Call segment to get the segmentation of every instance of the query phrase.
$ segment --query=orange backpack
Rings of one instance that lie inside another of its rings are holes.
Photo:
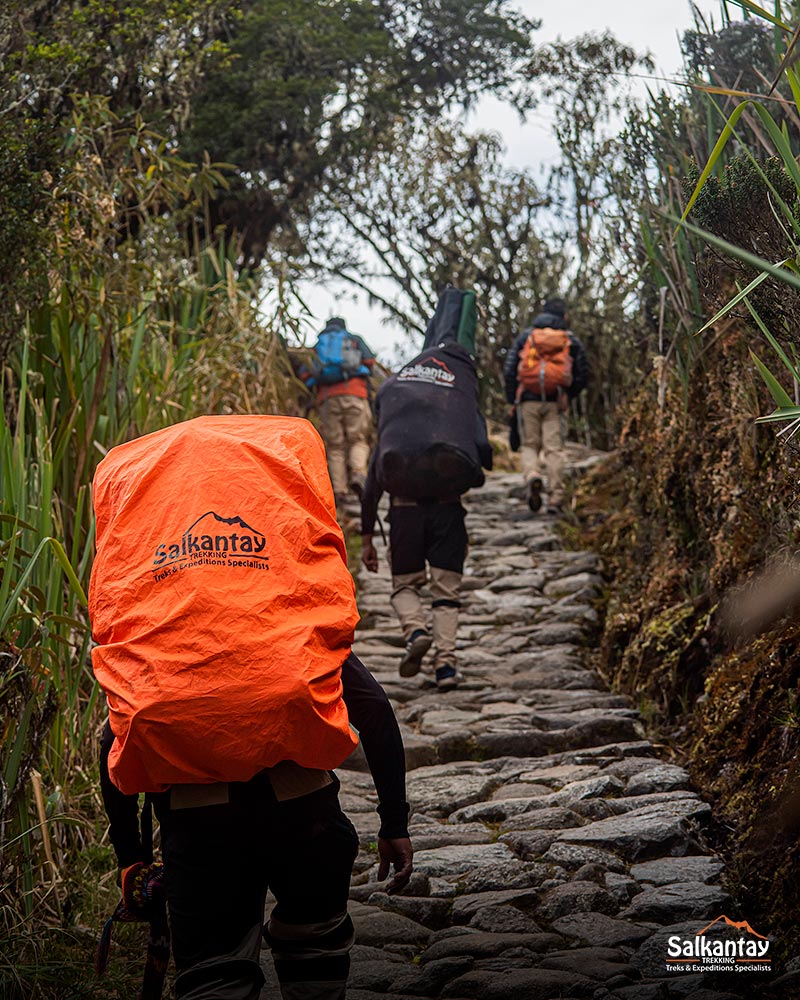
[[[99,465],[92,485],[98,545],[90,582],[89,613],[96,646],[92,653],[94,673],[106,694],[115,741],[109,761],[111,779],[124,792],[159,791],[172,784],[245,781],[264,768],[289,759],[305,767],[327,769],[340,765],[357,744],[342,697],[341,666],[349,652],[358,618],[353,580],[347,569],[344,539],[337,521],[323,443],[306,419],[276,416],[206,416],[164,429],[112,449]]]
[[[518,382],[518,398],[525,392],[533,393],[543,400],[548,397],[561,399],[564,389],[572,384],[572,358],[570,352],[570,343],[567,331],[548,328],[532,328],[521,351],[517,370]]]

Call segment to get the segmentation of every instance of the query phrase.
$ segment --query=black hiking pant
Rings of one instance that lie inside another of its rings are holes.
[[[178,975],[176,981],[176,1000],[258,1000],[264,978],[259,962],[262,934],[270,944],[284,1000],[337,1000],[344,997],[354,930],[346,908],[352,867],[359,841],[352,825],[342,811],[338,799],[338,781],[302,797],[278,802],[266,774],[247,782],[228,785],[228,803],[173,810],[161,802],[159,812],[173,953]],[[268,887],[277,899],[266,930],[263,926],[265,899]]]
[[[399,619],[406,643],[419,630],[428,630],[428,616],[422,596],[425,586],[429,588],[431,600],[430,622],[435,650],[433,661],[436,669],[456,666],[456,644],[460,601],[459,594],[468,540],[465,524],[465,511],[458,498],[435,502],[413,501],[392,497],[390,511],[390,556],[392,576],[391,603]],[[425,565],[430,567],[430,580]]]
[[[409,501],[393,497],[389,512],[391,567],[393,575],[404,575],[424,570],[427,561],[431,567],[462,574],[467,550],[467,534],[465,526],[465,511],[458,499],[438,502]]]

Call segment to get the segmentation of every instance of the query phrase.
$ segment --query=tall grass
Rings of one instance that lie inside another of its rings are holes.
[[[0,829],[3,845],[17,844],[17,850],[4,855],[3,892],[13,887],[22,910],[28,917],[33,911],[39,869],[46,860],[51,884],[58,880],[48,816],[42,816],[41,800],[37,804],[30,781],[33,774],[43,772],[52,810],[61,810],[66,782],[96,702],[96,690],[88,673],[85,582],[93,542],[85,486],[77,493],[71,513],[75,528],[69,557],[64,549],[63,510],[56,488],[58,466],[40,400],[32,397],[29,343],[24,342],[16,412],[0,426],[0,552],[0,635],[2,639],[0,682],[6,716],[0,738],[3,766],[0,790]]]
[[[800,171],[796,155],[800,145],[800,72],[795,61],[800,25],[787,22],[782,8],[795,12],[794,5],[775,0],[774,14],[749,0],[729,0],[748,15],[772,25],[777,69],[773,80],[764,80],[764,92],[760,95],[743,95],[732,89],[715,88],[715,92],[737,101],[733,111],[727,116],[713,98],[708,99],[724,122],[680,218],[678,233],[688,230],[722,253],[739,261],[756,276],[737,292],[699,332],[715,324],[742,302],[747,306],[753,324],[762,334],[793,389],[791,396],[772,369],[751,350],[751,356],[776,404],[775,411],[758,419],[763,422],[779,422],[787,424],[780,433],[791,439],[800,429],[800,409],[796,390],[800,382],[800,365],[792,343],[796,334],[785,326],[771,330],[761,317],[752,295],[764,282],[771,281],[775,291],[782,285],[796,293],[800,286]],[[751,169],[763,184],[763,194],[783,241],[776,259],[767,259],[747,247],[722,238],[687,221],[715,175],[719,175],[730,140],[736,140]],[[749,122],[764,155],[779,161],[790,192],[776,184],[775,172],[743,142],[739,129],[744,121]],[[781,113],[780,119],[775,110],[776,104]]]

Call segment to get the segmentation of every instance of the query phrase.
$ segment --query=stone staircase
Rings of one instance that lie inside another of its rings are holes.
[[[800,996],[796,973],[770,984],[756,974],[667,972],[667,937],[692,936],[724,912],[740,920],[728,893],[719,885],[723,864],[703,839],[711,808],[691,788],[688,772],[668,761],[646,737],[639,715],[626,698],[612,693],[586,664],[598,621],[594,605],[605,583],[597,556],[563,549],[553,518],[532,516],[518,495],[518,476],[497,474],[466,498],[470,542],[459,631],[459,659],[466,681],[457,691],[439,693],[427,675],[403,681],[396,672],[403,642],[389,602],[390,580],[385,558],[377,576],[361,571],[358,580],[362,620],[354,647],[395,704],[406,747],[415,873],[403,895],[388,896],[375,880],[376,797],[364,760],[357,755],[340,771],[343,804],[363,841],[351,889],[351,912],[357,931],[348,996],[351,1000],[428,997],[492,1000],[649,1000]]]

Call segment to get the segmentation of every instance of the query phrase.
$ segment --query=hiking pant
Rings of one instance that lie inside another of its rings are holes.
[[[561,504],[564,495],[563,476],[566,457],[564,447],[563,412],[558,402],[522,401],[517,407],[521,445],[521,461],[523,478],[527,482],[546,473],[548,481],[548,498],[550,503]],[[544,470],[540,463],[540,452],[544,465]]]
[[[283,1000],[344,1000],[354,928],[346,910],[350,877],[359,842],[355,830],[338,805],[338,781],[304,796],[279,802],[263,772],[248,782],[228,785],[228,803],[177,809],[161,806],[159,813],[173,954],[177,972],[175,995],[178,1000],[257,1000],[265,980],[259,962],[262,933],[271,947]],[[269,887],[276,899],[267,928],[263,930],[265,898]]]
[[[328,468],[335,496],[347,495],[351,476],[366,476],[369,454],[369,437],[372,424],[372,412],[367,399],[349,395],[340,395],[327,398],[320,406],[320,429],[326,448]]]
[[[392,580],[391,603],[399,619],[406,640],[418,629],[428,630],[427,616],[421,593],[428,582],[431,599],[431,630],[435,645],[434,666],[455,665],[460,586],[467,549],[467,535],[464,522],[465,511],[458,500],[434,503],[407,501],[393,497],[389,513]],[[430,567],[429,580],[425,563]]]

